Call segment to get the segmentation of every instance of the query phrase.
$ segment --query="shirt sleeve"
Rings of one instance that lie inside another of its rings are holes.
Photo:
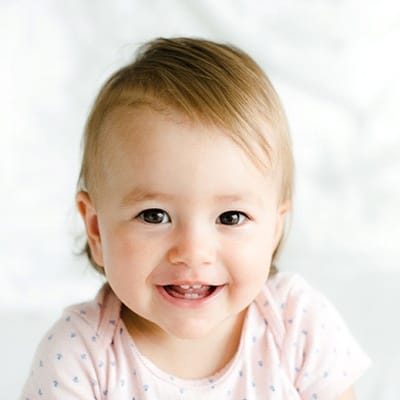
[[[293,276],[286,299],[282,306],[286,333],[282,351],[284,363],[302,399],[316,399],[333,400],[346,391],[370,364],[369,358],[364,353],[350,333],[343,320],[334,307],[322,294],[312,288],[299,276]]]
[[[85,400],[101,398],[98,392],[96,370],[93,360],[97,337],[91,328],[79,314],[65,312],[63,316],[49,331],[44,337],[38,347],[33,361],[30,375],[23,389],[20,400],[35,400],[80,399]]]

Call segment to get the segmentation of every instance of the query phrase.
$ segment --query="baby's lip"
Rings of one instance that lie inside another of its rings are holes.
[[[203,286],[212,287],[216,287],[225,285],[225,283],[212,283],[204,281],[194,281],[185,280],[181,281],[176,281],[165,283],[159,284],[156,286],[175,286],[192,287],[199,288]]]
[[[198,282],[189,282],[185,281],[184,283],[181,282],[177,285],[173,284],[167,285],[157,286],[158,291],[162,294],[163,297],[177,305],[181,305],[184,304],[188,306],[204,304],[204,302],[211,299],[220,292],[222,291],[225,285],[211,285],[205,284]]]

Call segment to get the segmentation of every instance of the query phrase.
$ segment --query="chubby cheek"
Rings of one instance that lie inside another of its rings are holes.
[[[232,286],[238,290],[238,293],[244,294],[248,292],[248,296],[252,297],[258,294],[267,279],[270,268],[271,260],[273,251],[272,246],[269,240],[262,240],[262,236],[261,239],[244,240],[225,257],[229,257],[227,264],[231,266],[229,271],[231,279]]]
[[[151,267],[156,261],[157,256],[154,251],[154,248],[149,246],[149,244],[135,237],[129,229],[123,228],[105,230],[102,236],[102,248],[106,274],[111,284],[117,285],[122,288],[125,287],[130,290],[134,287],[139,287],[144,286],[151,271]]]

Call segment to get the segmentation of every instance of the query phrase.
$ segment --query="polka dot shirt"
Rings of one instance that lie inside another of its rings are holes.
[[[261,293],[249,307],[241,336],[240,345],[234,358],[218,373],[205,379],[188,380],[169,375],[156,366],[139,351],[120,317],[121,303],[106,283],[93,301],[68,308],[41,341],[34,359],[31,372],[19,400],[53,399],[140,400],[170,399],[187,400],[225,400],[300,399],[313,400],[317,399],[334,400],[350,386],[369,365],[369,359],[358,346],[335,309],[321,294],[313,289],[298,275],[279,273],[268,281]]]

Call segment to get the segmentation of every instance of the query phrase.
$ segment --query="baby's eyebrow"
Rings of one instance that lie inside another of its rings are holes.
[[[164,202],[171,201],[176,197],[172,194],[150,190],[143,188],[139,187],[135,187],[126,194],[122,199],[120,203],[122,208],[132,206],[130,205],[137,203],[151,200],[166,201]],[[221,204],[246,203],[254,203],[258,204],[260,200],[257,195],[256,197],[248,194],[234,193],[228,193],[226,194],[217,194],[212,198],[212,202]]]
[[[169,194],[158,192],[150,191],[140,188],[134,188],[126,194],[122,199],[120,203],[121,207],[126,207],[137,202],[141,202],[144,201],[157,199],[158,200],[170,200],[173,196]]]
[[[215,200],[219,202],[238,202],[246,200],[246,197],[239,194],[221,194],[223,195],[219,195],[215,196]]]

